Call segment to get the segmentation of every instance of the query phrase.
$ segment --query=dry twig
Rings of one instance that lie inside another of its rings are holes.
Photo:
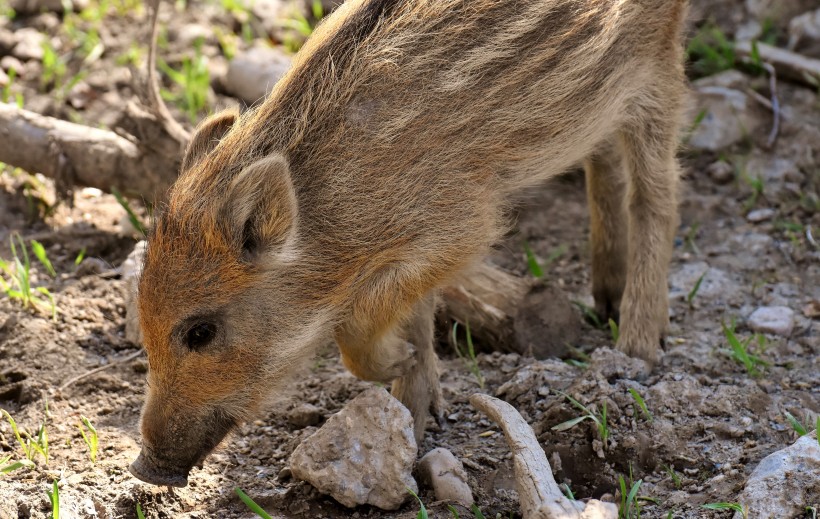
[[[61,392],[76,382],[110,368],[124,364],[140,356],[144,350],[140,349],[122,359],[99,367],[74,377],[68,380],[57,389],[57,392]]]
[[[473,406],[484,413],[503,430],[509,446],[513,454],[514,469],[523,517],[527,519],[618,519],[617,506],[592,499],[585,503],[570,500],[563,495],[554,478],[545,454],[530,427],[523,418],[510,404],[485,394],[475,394],[470,397],[470,401]]]

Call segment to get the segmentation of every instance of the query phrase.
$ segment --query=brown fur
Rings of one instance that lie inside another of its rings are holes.
[[[666,272],[676,220],[677,167],[675,152],[684,85],[680,36],[685,0],[407,0],[350,0],[320,25],[285,77],[261,106],[243,115],[227,131],[222,116],[205,123],[195,136],[183,171],[151,235],[138,298],[151,370],[151,389],[142,427],[146,444],[157,449],[167,435],[167,412],[150,412],[158,399],[182,414],[216,410],[239,421],[251,415],[286,376],[323,341],[335,337],[347,368],[364,379],[396,380],[393,392],[414,411],[420,436],[428,407],[440,401],[432,339],[433,292],[482,256],[505,230],[508,205],[518,192],[585,162],[592,218],[593,290],[599,310],[622,317],[619,349],[654,363],[667,319]],[[224,336],[203,351],[189,352],[180,338],[186,320],[205,316],[216,320]]]

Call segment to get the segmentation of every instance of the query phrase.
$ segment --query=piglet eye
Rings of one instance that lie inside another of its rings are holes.
[[[189,330],[186,335],[186,342],[189,349],[193,350],[197,350],[208,345],[215,337],[217,328],[214,324],[205,322],[194,324]]]

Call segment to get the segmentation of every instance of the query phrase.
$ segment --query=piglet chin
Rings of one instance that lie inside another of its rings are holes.
[[[136,460],[129,466],[129,470],[133,476],[147,483],[159,486],[186,487],[188,483],[187,477],[189,469],[170,470],[166,467],[158,467],[153,461],[151,456],[142,451]]]

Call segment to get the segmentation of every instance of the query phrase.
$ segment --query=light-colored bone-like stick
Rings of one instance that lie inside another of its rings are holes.
[[[553,476],[549,463],[531,428],[515,408],[503,401],[485,394],[475,394],[470,397],[470,401],[473,406],[484,413],[502,429],[513,455],[514,468],[523,518],[528,519],[617,519],[617,508],[614,504],[593,500],[586,503],[570,500],[563,495]]]

